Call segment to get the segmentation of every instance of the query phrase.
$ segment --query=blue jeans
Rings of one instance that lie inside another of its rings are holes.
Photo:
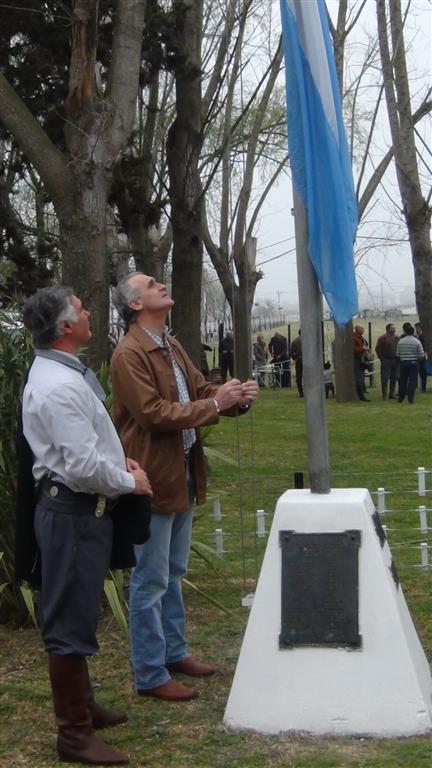
[[[132,661],[136,688],[140,690],[156,687],[168,681],[171,677],[165,666],[166,662],[177,661],[188,655],[188,651],[185,636],[185,614],[182,595],[182,579],[186,573],[190,549],[193,513],[191,507],[188,511],[169,515],[156,513],[152,514],[150,539],[143,545],[135,546],[136,566],[132,572],[130,586],[130,630]]]

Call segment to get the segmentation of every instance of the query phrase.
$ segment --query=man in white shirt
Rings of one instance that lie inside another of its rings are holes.
[[[23,392],[23,432],[33,454],[33,476],[38,485],[35,515],[35,532],[40,554],[42,576],[39,609],[41,635],[49,657],[49,671],[58,730],[57,749],[61,760],[91,764],[120,765],[129,763],[127,757],[95,736],[93,729],[127,721],[125,713],[108,711],[94,702],[86,660],[97,651],[96,629],[105,576],[109,563],[112,540],[112,519],[104,510],[106,498],[112,499],[123,494],[151,494],[151,487],[146,474],[135,461],[126,458],[119,438],[101,399],[103,391],[92,371],[86,368],[76,356],[78,349],[90,339],[89,313],[71,290],[62,286],[53,286],[39,291],[25,302],[24,324],[32,332],[36,355]]]
[[[398,401],[401,403],[407,394],[408,404],[413,404],[418,375],[418,364],[420,360],[424,359],[425,354],[421,343],[415,335],[414,327],[410,324],[404,324],[405,335],[401,337],[397,345],[396,354],[400,361],[400,372]]]

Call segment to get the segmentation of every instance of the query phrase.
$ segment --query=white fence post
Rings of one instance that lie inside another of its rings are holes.
[[[421,554],[421,566],[423,570],[428,571],[429,569],[429,560],[428,543],[424,542],[420,544]]]
[[[257,529],[257,537],[262,538],[266,536],[265,517],[265,513],[264,509],[258,509],[256,513]]]
[[[418,495],[421,496],[425,496],[426,494],[426,471],[424,467],[418,467],[417,473],[418,475]]]
[[[378,513],[381,515],[385,514],[386,510],[386,500],[385,495],[386,493],[384,488],[380,487],[377,489],[378,499],[377,497]]]
[[[428,531],[428,524],[426,506],[420,506],[419,508],[420,524],[420,529],[422,533],[427,533]]]
[[[220,499],[219,497],[214,500],[213,505],[213,512],[214,518],[217,522],[221,520],[221,514]]]
[[[216,553],[221,556],[223,556],[224,552],[223,543],[223,531],[220,527],[215,530],[215,545]]]

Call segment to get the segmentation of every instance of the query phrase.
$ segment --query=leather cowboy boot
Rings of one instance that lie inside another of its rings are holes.
[[[58,731],[57,744],[57,750],[61,760],[67,762],[77,762],[96,765],[127,765],[129,761],[127,757],[115,748],[107,745],[93,734],[92,716],[89,703],[88,682],[88,675],[85,657],[73,655],[62,656],[49,654],[49,671]]]
[[[128,718],[126,713],[122,711],[110,710],[96,703],[89,675],[87,661],[85,658],[85,664],[87,676],[88,694],[88,702],[92,718],[92,724],[94,729],[98,729],[115,726],[119,724],[127,722]]]

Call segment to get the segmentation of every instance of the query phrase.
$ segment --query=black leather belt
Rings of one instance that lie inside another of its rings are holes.
[[[105,513],[106,498],[97,494],[91,494],[80,492],[75,492],[59,481],[53,480],[47,477],[43,477],[39,483],[39,491],[41,491],[46,495],[53,499],[57,499],[62,505],[62,511],[79,514],[83,514],[90,513],[100,517]]]

